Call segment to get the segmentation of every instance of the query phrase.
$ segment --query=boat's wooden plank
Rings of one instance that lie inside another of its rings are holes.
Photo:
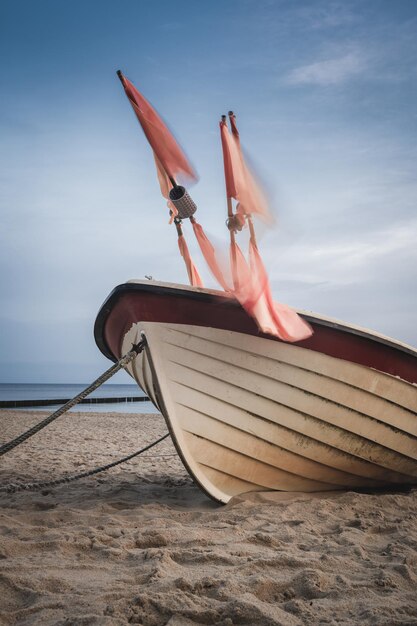
[[[196,436],[190,433],[185,433],[185,440],[190,452],[198,463],[213,468],[250,483],[255,483],[265,488],[277,490],[294,491],[316,491],[335,490],[335,485],[312,480],[294,475],[242,454],[225,448],[218,444]]]
[[[249,368],[253,368],[259,354],[268,359],[286,364],[322,375],[360,389],[365,389],[378,398],[384,398],[416,414],[417,410],[417,386],[385,373],[370,368],[313,351],[291,344],[276,342],[228,331],[195,326],[185,329],[180,325],[171,325],[168,333],[177,333],[183,335],[183,341],[174,340],[174,344],[180,343],[191,349],[206,351],[198,341],[221,344],[222,348],[237,350],[240,355],[247,353]],[[218,346],[213,345],[214,351],[218,350]],[[169,342],[169,334],[166,338]]]
[[[333,483],[335,488],[346,487],[380,487],[384,485],[379,481],[369,479],[342,472],[315,462],[298,454],[289,451],[259,437],[235,428],[223,422],[211,418],[201,412],[183,406],[177,413],[181,427],[188,432],[223,446],[226,455],[228,450],[235,451],[277,468],[298,476],[321,482]]]
[[[254,415],[239,407],[223,401],[200,390],[189,388],[175,382],[172,387],[173,397],[178,405],[184,406],[196,413],[187,427],[193,432],[194,425],[199,423],[201,413],[211,418],[270,442],[283,449],[310,460],[321,467],[323,472],[332,472],[331,468],[339,471],[335,473],[336,480],[340,472],[340,477],[345,480],[352,475],[368,478],[387,483],[394,483],[413,482],[414,478],[385,468],[347,453],[276,423]],[[182,426],[185,427],[182,417],[183,413],[180,408],[177,413]]]
[[[171,378],[180,382],[188,380],[198,373],[218,381],[226,381],[232,387],[245,389],[258,396],[260,405],[263,399],[270,399],[277,403],[318,419],[325,423],[332,424],[342,429],[347,433],[354,433],[379,444],[388,447],[412,458],[417,459],[417,439],[384,423],[375,420],[339,404],[319,397],[295,386],[290,386],[266,377],[256,372],[245,375],[240,366],[202,355],[196,357],[195,353],[178,349],[174,350],[172,346],[166,352],[166,368]],[[182,370],[181,379],[177,377]]]
[[[231,496],[237,495],[252,491],[264,491],[269,489],[255,483],[245,481],[213,468],[206,466],[202,466],[201,469],[205,476],[216,488],[226,492]]]
[[[172,431],[177,447],[191,475],[217,500],[227,502],[232,494],[226,476],[232,476],[247,483],[258,484],[260,488],[299,491],[319,491],[335,489],[335,484],[301,477],[254,458],[249,449],[247,454],[228,449],[226,453],[223,445],[185,431],[181,426],[182,408],[176,394],[180,384],[185,392],[195,389],[207,397],[213,396],[222,403],[243,411],[258,423],[265,423],[280,427],[294,437],[310,439],[358,459],[359,463],[369,463],[398,473],[417,477],[417,463],[408,456],[389,447],[391,443],[398,448],[407,440],[415,442],[412,437],[388,425],[305,391],[301,391],[289,385],[239,367],[240,363],[220,362],[218,358],[208,357],[185,349],[180,356],[191,359],[189,365],[178,362],[179,350],[174,346],[168,346],[167,336],[170,342],[174,334],[162,324],[147,323],[136,326],[145,330],[148,341],[147,353],[151,361],[151,373],[162,403],[161,408]],[[393,442],[375,443],[372,430],[375,426],[382,429],[384,433],[396,438]],[[351,429],[352,415],[355,427],[368,435],[355,434]],[[223,483],[213,481],[216,471],[221,473]],[[221,352],[221,342],[217,341],[217,349]],[[208,468],[212,468],[211,478],[208,477]],[[312,414],[308,411],[312,404],[314,410]]]
[[[356,430],[360,433],[353,432],[352,421],[348,424],[346,418],[341,420],[333,406],[325,406],[327,416],[323,414],[309,402],[305,402],[302,393],[300,402],[297,397],[291,399],[293,406],[282,405],[279,400],[289,403],[288,398],[276,398],[277,394],[270,389],[246,388],[242,386],[243,381],[236,376],[231,383],[231,377],[219,373],[219,377],[189,369],[184,366],[177,365],[168,373],[173,381],[205,391],[208,395],[219,398],[254,414],[314,439],[358,457],[375,463],[393,471],[413,476],[417,476],[417,463],[400,449],[399,443],[394,435],[399,433],[390,433],[388,428],[381,424],[377,426],[386,428],[388,432],[374,433],[372,420],[367,420],[368,424],[362,424],[365,420],[362,416]],[[401,446],[416,456],[414,442],[406,442],[407,446]],[[349,431],[339,425],[337,421],[350,428]],[[376,435],[380,436],[380,443]],[[317,417],[313,412],[321,416]]]
[[[260,339],[258,344],[269,354],[254,353],[213,340],[211,329],[207,330],[209,336],[188,334],[170,328],[165,340],[174,346],[175,351],[182,348],[200,355],[206,355],[226,363],[238,363],[240,368],[249,372],[255,371],[265,376],[286,384],[298,387],[319,396],[350,408],[409,433],[417,437],[417,413],[403,407],[404,398],[408,397],[410,408],[413,400],[414,411],[417,411],[417,388],[380,372],[354,364],[346,364],[338,359],[298,348],[276,344],[274,356],[268,341]],[[222,339],[230,340],[226,331],[220,331]],[[360,376],[353,376],[351,369],[360,369]],[[285,360],[286,354],[290,360]],[[244,342],[246,348],[246,336]]]

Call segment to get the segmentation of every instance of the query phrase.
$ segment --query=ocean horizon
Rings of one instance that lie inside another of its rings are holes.
[[[77,384],[46,383],[42,384],[34,383],[0,383],[0,400],[37,400],[72,399],[91,383]],[[81,404],[74,407],[70,411],[79,412],[109,412],[132,413],[153,413],[158,411],[150,401],[132,402],[126,402],[95,404]],[[135,384],[105,384],[87,396],[99,398],[122,397],[128,398],[145,397],[141,389]],[[54,405],[18,408],[11,410],[38,411],[47,411],[54,412],[61,404]]]

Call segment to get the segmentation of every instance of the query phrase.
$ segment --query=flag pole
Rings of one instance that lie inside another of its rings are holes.
[[[226,223],[229,231],[230,240],[231,260],[231,265],[233,285],[236,290],[239,289],[239,285],[237,267],[236,245],[235,232],[233,225],[234,221],[232,199],[229,195],[227,189],[227,183],[226,188],[227,208],[228,218]],[[221,124],[224,124],[227,128],[227,119],[226,115],[221,115]],[[225,155],[223,151],[223,159],[225,159]],[[226,172],[225,175],[226,178]]]

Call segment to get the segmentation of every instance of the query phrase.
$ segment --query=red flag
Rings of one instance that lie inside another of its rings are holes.
[[[146,136],[155,154],[167,176],[172,179],[181,174],[193,181],[197,180],[197,176],[195,171],[171,132],[156,111],[127,78],[123,76],[121,72],[117,72],[122,83],[127,96],[130,102]]]
[[[273,335],[284,341],[293,342],[305,339],[312,335],[312,329],[296,312],[286,305],[274,303],[268,276],[257,248],[250,214],[257,213],[266,218],[270,217],[265,200],[247,166],[242,155],[239,135],[233,114],[229,114],[232,131],[231,135],[224,120],[220,121],[221,138],[223,151],[226,186],[228,199],[235,198],[239,203],[237,209],[238,214],[247,215],[251,231],[250,244],[250,260],[249,265],[235,240],[235,233],[231,231],[230,257],[234,286],[233,293],[242,306],[255,320],[260,330]]]
[[[178,211],[173,203],[169,200],[169,192],[173,186],[168,176],[162,166],[158,158],[154,152],[154,158],[157,172],[157,176],[162,196],[167,200],[167,206],[170,211],[170,215],[169,224],[171,224],[176,216],[178,215]]]
[[[252,272],[253,280],[262,285],[262,294],[253,310],[252,314],[256,320],[259,326],[264,332],[268,332],[277,336],[281,339],[288,342],[292,342],[304,340],[311,336],[313,332],[311,326],[296,313],[295,311],[285,304],[279,303],[274,301],[267,273],[256,245],[251,241],[249,245],[250,265]]]
[[[237,198],[238,186],[241,181],[235,181],[235,176],[239,176],[240,170],[235,164],[236,159],[233,160],[232,153],[233,146],[232,146],[226,122],[220,121],[220,127],[223,157],[226,188],[227,198]]]
[[[240,145],[240,136],[237,128],[236,121],[236,117],[232,111],[229,111],[229,117],[231,128],[232,133],[236,140]]]
[[[239,135],[234,119],[232,118],[234,123],[232,127],[234,133],[230,134],[226,122],[221,121],[220,126],[224,163],[227,197],[234,198],[239,202],[238,212],[246,214],[251,214],[255,213],[261,216],[267,221],[272,221],[268,208],[266,199],[263,193],[259,187],[245,162],[240,144]]]
[[[231,289],[227,283],[223,270],[220,265],[217,258],[215,249],[207,237],[201,225],[193,218],[191,221],[195,235],[205,260],[215,278],[225,291],[231,291]]]
[[[184,237],[181,233],[178,238],[178,244],[180,252],[185,262],[189,279],[191,285],[195,287],[204,287],[203,282],[200,276],[196,267],[193,262]]]

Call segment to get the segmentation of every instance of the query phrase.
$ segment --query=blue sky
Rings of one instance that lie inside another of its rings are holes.
[[[114,72],[120,67],[168,121],[200,174],[200,182],[192,189],[200,221],[216,239],[225,238],[225,199],[218,126],[219,115],[235,109],[243,142],[259,175],[265,181],[278,224],[263,236],[261,247],[277,299],[298,307],[350,321],[417,345],[416,309],[417,225],[416,199],[417,105],[417,3],[413,0],[291,1],[253,0],[200,2],[88,1],[2,1],[0,7],[0,127],[2,148],[0,175],[0,283],[2,298],[0,317],[0,382],[83,382],[91,379],[108,365],[94,344],[91,330],[100,304],[116,284],[149,274],[163,281],[186,282],[185,272],[157,185],[151,154]],[[188,243],[209,287],[213,285],[189,232]],[[118,382],[129,382],[127,375],[121,372]]]

